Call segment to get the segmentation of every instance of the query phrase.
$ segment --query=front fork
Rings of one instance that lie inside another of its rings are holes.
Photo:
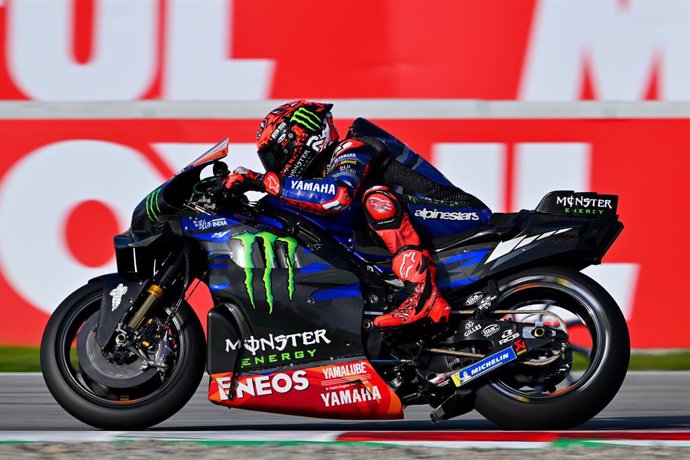
[[[167,267],[157,283],[155,281],[147,289],[147,296],[128,322],[128,326],[133,330],[137,330],[140,326],[151,307],[155,305],[159,300],[163,298],[165,294],[165,290],[170,288],[179,276],[185,261],[185,253],[180,251],[171,265]]]
[[[148,324],[144,319],[154,305],[173,291],[175,283],[179,281],[180,275],[184,269],[185,255],[182,251],[175,255],[171,264],[164,263],[160,271],[156,274],[145,292],[139,294],[138,299],[133,299],[135,304],[130,319],[121,318],[118,325],[115,329],[116,334],[114,340],[116,348],[127,349],[140,355],[139,351],[131,349],[145,332],[146,328],[141,326]],[[174,317],[174,311],[169,314]],[[167,324],[169,318],[163,323]],[[106,314],[110,313],[107,308]],[[107,345],[102,343],[103,348]]]
[[[155,333],[153,337],[149,337],[151,331],[149,326],[153,325],[152,321],[144,321],[151,308],[167,295],[174,291],[174,284],[180,280],[180,273],[184,270],[185,258],[184,252],[179,252],[170,264],[163,264],[161,276],[156,276],[144,293],[139,295],[144,298],[139,305],[133,309],[133,314],[126,324],[120,323],[115,338],[115,350],[127,350],[143,360],[142,368],[155,367],[163,372],[167,367],[165,359],[169,351],[167,344],[169,338],[165,327],[170,319],[176,312],[176,307],[169,313],[169,317],[163,323],[163,331],[161,336],[159,331]],[[146,352],[155,342],[159,342],[158,349],[155,359],[150,359]]]

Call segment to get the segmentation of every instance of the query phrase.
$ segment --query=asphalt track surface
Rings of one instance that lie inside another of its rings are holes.
[[[406,430],[497,430],[496,426],[475,412],[438,424],[432,424],[429,420],[429,408],[421,406],[408,407],[403,421],[351,421],[329,420],[228,409],[211,404],[206,398],[208,379],[204,378],[196,394],[180,412],[165,422],[150,429],[152,431],[228,431],[237,432],[277,430],[286,431],[352,430],[371,431]],[[594,419],[577,428],[584,430],[690,430],[690,372],[630,372],[621,390],[611,404]],[[83,431],[94,429],[78,421],[62,410],[49,393],[40,374],[0,374],[0,431]]]

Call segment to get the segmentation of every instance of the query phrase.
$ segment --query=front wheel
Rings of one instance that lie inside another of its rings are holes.
[[[166,306],[151,310],[144,327],[148,328],[149,335],[138,344],[140,357],[126,350],[104,353],[95,342],[95,333],[103,290],[102,281],[94,281],[77,290],[63,301],[50,318],[43,335],[41,346],[41,364],[43,377],[51,394],[64,409],[79,420],[95,427],[112,430],[126,430],[146,428],[167,419],[184,406],[197,389],[205,368],[204,336],[202,328],[196,315],[187,303],[183,302],[177,312],[167,324],[165,320],[170,311]],[[145,365],[142,356],[148,357],[160,364],[157,368]]]
[[[548,356],[533,356],[532,365],[517,363],[507,366],[476,392],[476,408],[483,416],[505,429],[567,429],[590,420],[610,403],[623,383],[629,362],[630,346],[626,322],[616,302],[598,283],[583,274],[565,267],[542,267],[518,273],[498,281],[499,296],[494,305],[496,310],[515,310],[510,319],[515,321],[532,322],[553,320],[549,313],[555,313],[565,324],[558,325],[568,332],[568,339],[560,359],[554,363]],[[544,314],[525,313],[521,315],[520,310],[529,311],[542,310]]]

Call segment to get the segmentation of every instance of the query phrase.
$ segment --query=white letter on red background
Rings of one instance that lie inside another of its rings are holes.
[[[133,209],[162,179],[148,161],[136,150],[117,144],[99,141],[74,140],[49,144],[28,154],[8,171],[0,185],[0,258],[4,275],[12,287],[31,304],[48,313],[52,312],[65,296],[95,276],[115,271],[114,260],[110,265],[92,268],[84,266],[70,254],[64,239],[63,230],[70,211],[84,200],[98,200],[112,209],[123,231],[129,226]]]
[[[174,100],[256,100],[268,98],[271,86],[273,64],[270,60],[256,59],[230,59],[232,28],[232,2],[227,0],[170,0],[168,12],[168,27],[166,64],[164,85],[164,98]]]
[[[574,1],[542,0],[537,9],[521,84],[521,99],[565,101],[577,100],[580,95],[585,59],[589,59],[596,95],[599,99],[618,100],[638,100],[644,98],[656,61],[659,66],[660,99],[669,100],[690,100],[690,3],[685,0],[630,0],[623,2],[616,0],[580,0]]]
[[[98,267],[87,267],[74,258],[67,248],[64,233],[65,225],[72,209],[84,201],[95,200],[103,203],[111,209],[119,222],[121,231],[128,227],[134,207],[164,179],[139,152],[123,145],[100,141],[73,140],[49,144],[29,153],[9,170],[0,183],[0,265],[7,281],[26,301],[50,314],[65,296],[95,276],[115,271],[114,262]],[[157,143],[152,146],[171,170],[178,171],[215,143]],[[230,146],[229,164],[233,167],[242,165],[261,171],[254,143],[240,144],[235,143]]]
[[[152,0],[97,0],[95,19],[93,56],[89,63],[84,64],[76,63],[72,54],[72,14],[69,0],[22,0],[13,2],[9,5],[8,26],[8,68],[15,82],[28,97],[40,100],[127,100],[139,98],[147,89],[154,75],[156,63],[156,38],[157,22],[156,2]]]

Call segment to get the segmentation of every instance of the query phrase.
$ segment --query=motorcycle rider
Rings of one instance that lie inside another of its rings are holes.
[[[427,317],[434,322],[448,321],[450,306],[439,292],[435,277],[436,271],[430,252],[424,247],[406,209],[414,203],[423,203],[425,208],[414,213],[424,218],[424,226],[428,217],[449,219],[438,223],[447,227],[452,221],[467,220],[466,228],[487,223],[491,213],[481,201],[454,186],[428,162],[396,140],[402,148],[395,154],[382,142],[371,136],[358,136],[354,125],[358,122],[369,123],[362,119],[357,120],[344,140],[340,140],[331,113],[332,104],[312,102],[302,100],[284,104],[271,111],[261,123],[257,135],[258,154],[267,172],[262,174],[240,167],[224,179],[225,187],[265,192],[312,213],[333,214],[348,208],[356,200],[361,200],[367,222],[393,255],[392,270],[406,286],[409,296],[397,308],[375,319],[374,324],[380,327],[388,327],[406,325]],[[450,211],[427,211],[427,206],[451,207]],[[470,212],[449,212],[458,208],[467,208]]]

